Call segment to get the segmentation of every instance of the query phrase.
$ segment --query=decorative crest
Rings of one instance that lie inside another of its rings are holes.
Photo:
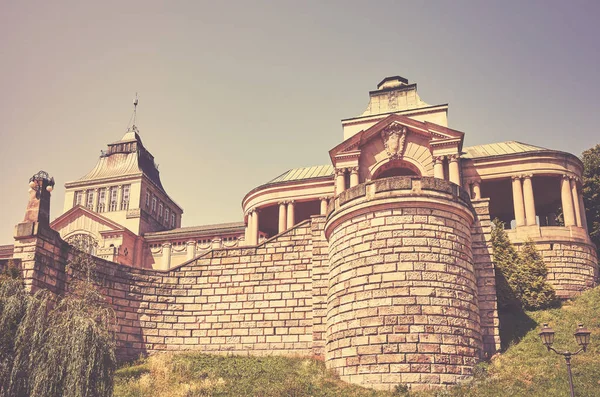
[[[405,144],[407,132],[407,128],[402,125],[397,123],[393,123],[388,126],[383,130],[381,134],[386,151],[392,159],[397,159],[402,158],[405,148]]]

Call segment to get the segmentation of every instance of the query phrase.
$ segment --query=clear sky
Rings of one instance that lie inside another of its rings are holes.
[[[37,1],[0,0],[0,178],[3,191],[0,200],[0,244],[12,243],[13,226],[24,218],[29,177],[42,168],[58,182],[52,197],[52,219],[62,214],[65,182],[78,179],[94,166],[102,148],[123,136],[132,111],[132,98],[139,92],[138,124],[143,142],[160,165],[161,178],[168,193],[184,209],[183,226],[242,220],[241,201],[246,192],[291,168],[329,163],[328,150],[343,140],[340,119],[360,115],[368,104],[368,94],[384,76],[399,75],[419,84],[420,98],[431,104],[450,103],[449,127],[466,132],[465,145],[515,140],[578,154],[600,142],[600,39],[600,2],[596,1],[271,1]]]

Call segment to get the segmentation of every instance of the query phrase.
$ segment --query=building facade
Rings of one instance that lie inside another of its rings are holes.
[[[518,246],[530,239],[537,245],[549,269],[548,278],[561,298],[570,298],[598,283],[596,248],[588,236],[581,189],[582,162],[572,154],[513,141],[464,148],[464,133],[447,127],[447,105],[429,105],[420,99],[416,85],[396,75],[384,79],[370,95],[368,107],[360,116],[343,120],[343,141],[329,151],[331,164],[289,170],[247,193],[242,200],[243,219],[236,223],[181,228],[182,209],[166,194],[152,155],[143,145],[135,125],[119,141],[109,144],[95,168],[78,181],[68,182],[63,214],[46,227],[17,226],[15,247],[0,247],[0,255],[21,260],[31,285],[49,286],[59,294],[64,276],[64,241],[81,233],[93,237],[107,297],[117,311],[119,344],[121,356],[165,350],[191,350],[251,354],[310,354],[319,356],[346,381],[380,389],[392,389],[398,382],[422,387],[451,384],[469,376],[476,361],[494,354],[500,347],[494,266],[491,242],[491,219],[504,220],[511,241]],[[31,257],[31,247],[46,250]]]

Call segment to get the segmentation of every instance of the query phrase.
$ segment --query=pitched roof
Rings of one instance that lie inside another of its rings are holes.
[[[317,165],[319,166],[304,167],[291,169],[278,176],[267,183],[268,184],[283,182],[304,180],[333,176],[335,171],[333,165]]]
[[[231,222],[229,223],[214,224],[179,228],[166,231],[146,233],[143,237],[148,240],[160,240],[176,238],[186,236],[192,236],[196,237],[205,236],[223,235],[223,234],[244,232],[245,228],[245,222]]]
[[[509,141],[497,143],[487,144],[468,147],[463,148],[463,152],[466,152],[460,157],[473,159],[476,158],[489,157],[514,154],[549,150],[549,149],[516,141]]]

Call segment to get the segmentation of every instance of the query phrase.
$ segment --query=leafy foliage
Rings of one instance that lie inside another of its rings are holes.
[[[497,270],[496,275],[499,310],[508,309],[517,309],[522,307],[528,310],[537,310],[550,307],[555,304],[557,300],[554,289],[546,280],[547,268],[533,242],[529,239],[518,253],[511,243],[501,221],[496,218],[492,232],[492,241],[496,266]]]
[[[582,180],[583,190],[583,195],[589,234],[592,240],[600,250],[600,144],[587,150],[582,153],[582,161],[584,165],[583,182]]]
[[[33,295],[28,294],[21,280],[5,276],[0,283],[0,395],[8,397],[111,397],[113,390],[113,374],[116,366],[115,349],[115,340],[112,328],[115,321],[113,312],[95,286],[94,259],[76,246],[72,248],[68,269],[75,277],[64,297],[57,298],[45,290],[40,290]]]

